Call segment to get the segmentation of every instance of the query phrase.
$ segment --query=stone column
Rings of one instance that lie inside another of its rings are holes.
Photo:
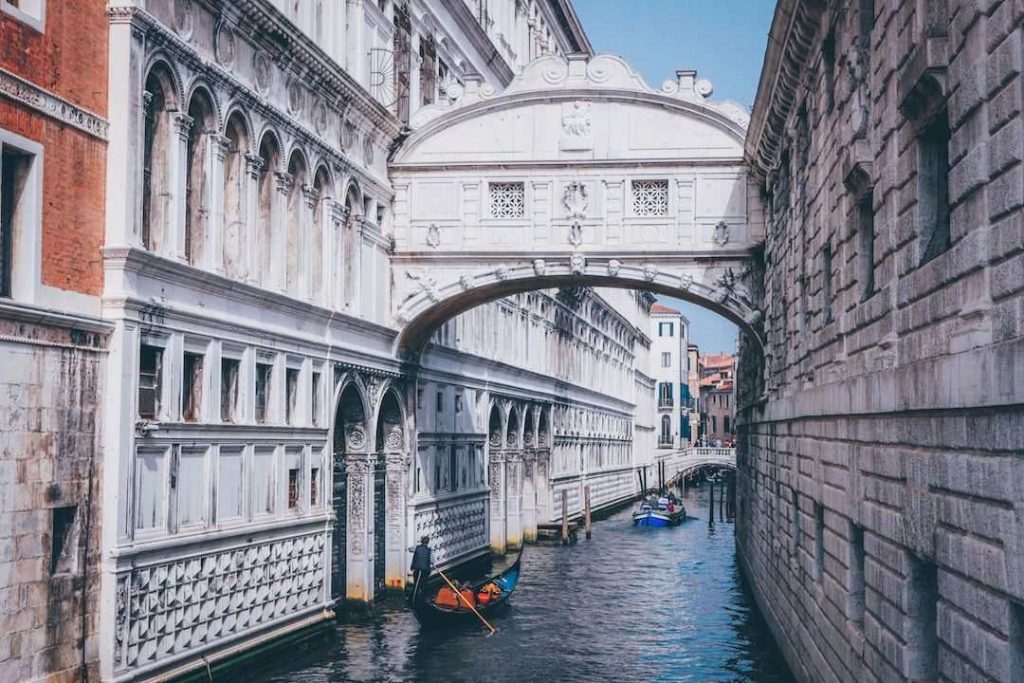
[[[389,452],[385,452],[386,482],[386,530],[380,530],[386,532],[385,583],[389,589],[404,589],[409,558],[405,546],[406,542],[405,519],[407,483],[409,466],[411,459],[409,455],[399,451],[390,451],[395,446],[391,443],[393,431],[388,437],[387,447]],[[398,434],[397,449],[402,447],[401,433]]]
[[[206,264],[219,274],[225,272],[223,253],[223,247],[225,226],[223,224],[224,208],[225,160],[231,144],[228,138],[217,133],[208,133],[209,160],[210,166],[207,174],[209,205],[207,244],[204,250]]]
[[[550,481],[551,451],[548,447],[536,450],[535,473],[535,480],[537,503],[537,515],[541,523],[550,523],[552,519],[552,494]]]
[[[303,200],[300,212],[300,224],[298,249],[299,277],[297,297],[303,299],[310,300],[315,289],[312,282],[314,271],[312,266],[314,258],[322,258],[322,253],[313,254],[313,231],[315,227],[315,211],[319,198],[319,193],[312,185],[304,184],[301,189],[303,196]]]
[[[245,220],[246,224],[244,229],[245,241],[244,253],[242,255],[245,265],[245,279],[250,282],[255,283],[259,281],[259,265],[258,256],[260,247],[258,243],[259,203],[259,178],[264,166],[264,160],[257,154],[246,154],[245,159],[247,173],[245,181]]]
[[[342,202],[332,201],[328,203],[330,229],[325,236],[325,247],[324,251],[326,259],[324,270],[327,280],[325,287],[325,305],[336,310],[341,310],[345,309],[344,261],[347,256],[344,251],[347,210]]]
[[[523,454],[522,475],[522,518],[523,540],[530,543],[535,542],[537,537],[537,489],[535,480],[537,453],[535,449],[526,449]]]
[[[165,242],[168,248],[167,255],[180,259],[185,259],[186,203],[185,190],[187,182],[187,146],[194,122],[193,118],[185,114],[178,113],[173,120],[175,141],[169,146],[168,175],[172,197],[168,204],[167,231]]]
[[[374,455],[367,452],[346,454],[346,472],[348,477],[347,546],[346,599],[364,602],[372,601],[374,592],[373,579],[373,477]],[[359,448],[366,448],[366,437],[360,426],[346,433],[350,447],[359,442]]]
[[[522,451],[517,448],[510,448],[506,453],[506,536],[505,541],[506,549],[516,549],[522,547],[522,534],[523,524],[521,512],[522,500]]]
[[[294,178],[290,173],[275,171],[274,175],[276,196],[272,199],[271,214],[271,288],[282,292],[286,287],[287,279],[287,270],[288,198],[294,183]]]
[[[490,448],[488,468],[488,481],[490,489],[490,545],[492,553],[503,554],[506,548],[505,529],[505,461],[504,452],[492,442]]]

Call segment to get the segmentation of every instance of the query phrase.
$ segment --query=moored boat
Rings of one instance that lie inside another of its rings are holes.
[[[653,505],[645,501],[641,505],[639,509],[632,514],[633,526],[658,527],[676,526],[686,519],[686,510],[682,504],[659,505]]]
[[[458,596],[445,584],[434,590],[426,590],[413,604],[414,615],[422,622],[453,622],[479,619],[466,604],[467,600],[471,603],[476,612],[485,616],[506,602],[516,587],[519,578],[522,550],[513,564],[498,574],[472,584],[460,590]]]

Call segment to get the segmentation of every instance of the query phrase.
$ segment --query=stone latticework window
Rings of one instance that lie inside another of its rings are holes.
[[[490,197],[491,217],[502,219],[516,219],[525,217],[525,193],[524,184],[520,182],[504,182],[500,183],[489,183]]]
[[[633,214],[640,217],[668,216],[668,180],[634,180],[632,184],[633,202]]]

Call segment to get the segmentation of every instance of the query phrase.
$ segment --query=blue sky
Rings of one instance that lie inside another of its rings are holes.
[[[676,68],[697,69],[699,78],[710,79],[714,86],[713,100],[732,99],[749,108],[753,103],[775,2],[769,0],[575,0],[574,5],[596,51],[621,55],[656,89],[665,79],[674,79]],[[659,295],[661,302],[679,309],[691,321],[691,339],[701,347],[702,354],[734,350],[737,328],[720,316],[698,306]]]

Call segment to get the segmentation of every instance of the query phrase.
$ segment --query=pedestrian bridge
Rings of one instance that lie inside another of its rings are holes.
[[[418,351],[441,323],[481,303],[523,291],[566,286],[620,287],[655,291],[698,303],[727,317],[761,341],[753,327],[760,320],[758,251],[765,234],[760,196],[742,160],[747,112],[735,103],[710,101],[711,84],[684,70],[655,91],[620,58],[606,55],[549,56],[533,61],[502,92],[470,81],[453,104],[424,107],[411,121],[413,131],[393,154],[390,169],[395,190],[391,309],[400,332],[398,350]]]
[[[656,456],[656,461],[664,461],[667,482],[672,482],[689,475],[704,467],[718,467],[736,470],[736,449],[721,447],[691,447],[686,449],[671,451]]]

